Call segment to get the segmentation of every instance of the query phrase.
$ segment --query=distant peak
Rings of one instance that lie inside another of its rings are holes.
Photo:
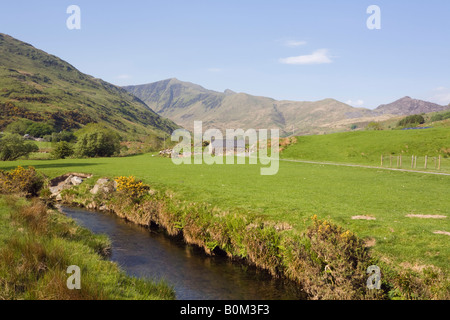
[[[237,93],[229,89],[226,89],[224,92],[225,95],[233,95]]]

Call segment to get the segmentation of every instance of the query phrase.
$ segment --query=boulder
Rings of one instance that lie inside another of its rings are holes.
[[[95,195],[96,194],[100,191],[107,193],[112,192],[109,182],[110,182],[110,180],[106,178],[102,178],[98,179],[95,185],[90,191],[91,193]]]
[[[83,179],[77,176],[73,176],[70,180],[71,184],[75,186],[76,186],[80,185],[83,181]]]
[[[78,173],[69,173],[64,175],[63,175],[53,179],[50,181],[50,185],[49,189],[53,197],[57,199],[61,199],[60,194],[63,190],[71,188],[71,187],[80,185],[83,181],[83,179],[89,178],[93,175]]]

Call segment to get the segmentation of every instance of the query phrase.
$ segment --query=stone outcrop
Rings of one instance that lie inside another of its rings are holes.
[[[107,178],[102,178],[98,179],[95,185],[90,191],[94,195],[101,191],[101,192],[105,193],[109,193],[113,191],[117,188],[117,183],[115,180],[111,185],[111,180]]]
[[[80,185],[85,179],[92,177],[93,176],[89,174],[77,173],[70,173],[63,175],[53,179],[50,182],[50,188],[51,196],[57,200],[61,200],[61,193],[63,190],[70,189],[71,187]]]

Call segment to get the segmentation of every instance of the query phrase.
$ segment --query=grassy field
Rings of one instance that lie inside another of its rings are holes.
[[[282,158],[337,162],[346,163],[354,163],[372,165],[381,165],[381,154],[387,158],[389,155],[396,156],[402,155],[404,160],[404,164],[403,168],[411,169],[411,156],[415,155],[421,157],[418,167],[423,168],[424,156],[435,157],[442,155],[442,170],[450,173],[450,127],[441,127],[432,129],[412,130],[363,131],[361,131],[323,135],[297,137],[297,143],[288,146],[282,154]],[[434,162],[430,165],[434,169]],[[384,165],[389,165],[387,160]]]
[[[32,166],[51,177],[70,172],[81,172],[92,173],[97,177],[106,176],[111,177],[133,175],[155,188],[172,190],[178,198],[190,201],[210,203],[224,210],[237,210],[257,214],[269,220],[286,222],[294,227],[290,232],[303,231],[310,222],[310,217],[315,214],[322,218],[330,219],[336,223],[357,233],[360,237],[375,242],[374,251],[382,255],[389,261],[396,264],[405,263],[412,265],[434,265],[448,271],[450,254],[449,237],[444,234],[434,234],[435,230],[450,232],[450,219],[422,219],[405,217],[409,214],[438,215],[449,216],[448,193],[450,182],[450,177],[416,173],[400,172],[352,167],[343,167],[298,163],[280,162],[280,170],[276,176],[261,176],[258,165],[188,165],[175,166],[170,159],[162,158],[147,154],[125,158],[73,159],[50,161],[21,161],[0,163],[0,169],[9,169],[19,165]],[[377,220],[353,220],[352,216],[371,216]]]

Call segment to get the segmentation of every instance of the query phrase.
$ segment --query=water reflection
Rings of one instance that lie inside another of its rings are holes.
[[[169,237],[162,232],[150,230],[127,222],[113,215],[92,212],[76,208],[61,207],[64,213],[95,233],[102,233],[108,235],[112,242],[111,260],[117,262],[129,275],[159,279],[164,278],[175,288],[177,299],[184,300],[297,300],[302,294],[298,288],[291,283],[273,278],[266,272],[250,266],[232,261],[226,257],[208,256],[200,249]]]

